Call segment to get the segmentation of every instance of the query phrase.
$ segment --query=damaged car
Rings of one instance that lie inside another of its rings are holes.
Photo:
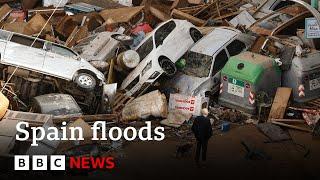
[[[255,37],[245,34],[236,29],[227,27],[220,27],[215,29],[200,40],[186,53],[186,65],[169,81],[167,87],[171,87],[177,93],[188,95],[197,96],[199,95],[203,97],[208,95],[213,92],[217,89],[220,81],[220,71],[224,66],[227,62],[230,57],[237,55],[251,47],[255,39]]]
[[[160,25],[141,42],[135,50],[138,52],[142,61],[140,63],[127,77],[123,82],[120,89],[124,91],[127,96],[138,96],[142,94],[149,87],[164,73],[168,76],[171,76],[175,74],[177,70],[175,64],[176,61],[185,54],[186,51],[197,41],[202,38],[202,34],[194,25],[187,21],[183,20],[172,19],[165,22]]]
[[[98,85],[100,86],[105,84],[105,79],[103,74],[72,50],[66,47],[51,42],[36,38],[16,33],[3,30],[0,30],[0,41],[1,65],[23,69],[36,72],[57,78],[63,79],[67,81],[73,81],[80,89],[87,90],[93,90]]]
[[[257,34],[268,36],[273,35],[296,35],[297,28],[298,29],[304,29],[305,25],[305,18],[311,17],[312,15],[307,9],[302,6],[298,5],[293,5],[291,6],[282,8],[255,22],[250,28],[251,31]]]
[[[83,39],[74,47],[72,49],[77,52],[85,59],[90,62],[91,61],[104,61],[108,60],[112,58],[116,55],[117,50],[121,44],[124,45],[129,45],[133,42],[133,38],[129,36],[115,32],[100,32],[102,33],[97,33],[87,37]]]

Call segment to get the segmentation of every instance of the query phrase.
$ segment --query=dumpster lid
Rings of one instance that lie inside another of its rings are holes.
[[[253,84],[258,82],[265,69],[267,69],[271,68],[275,66],[275,63],[273,59],[269,57],[254,53],[250,52],[244,52],[236,56],[231,57],[227,63],[222,70],[222,74],[228,75],[233,77],[236,78],[248,81]]]
[[[309,71],[316,70],[314,69],[320,68],[320,63],[319,59],[320,51],[315,51],[317,52],[308,53],[306,57],[294,57],[293,61],[292,62],[292,66],[294,66],[304,72]]]

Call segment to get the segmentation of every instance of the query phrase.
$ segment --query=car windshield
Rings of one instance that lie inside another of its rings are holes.
[[[275,29],[280,25],[284,23],[289,21],[293,16],[286,14],[278,14],[274,16],[272,16],[269,18],[261,22],[259,25],[261,27],[268,30],[273,30]]]
[[[186,65],[183,70],[183,73],[190,76],[193,76],[201,78],[204,77],[208,77],[209,75],[212,63],[212,57],[207,55],[202,54],[195,52],[188,52],[186,61]]]

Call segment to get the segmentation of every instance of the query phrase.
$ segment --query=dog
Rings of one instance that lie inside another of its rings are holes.
[[[184,157],[189,154],[191,154],[191,152],[193,145],[189,143],[185,143],[187,144],[179,145],[177,146],[176,153],[176,158],[183,157]]]

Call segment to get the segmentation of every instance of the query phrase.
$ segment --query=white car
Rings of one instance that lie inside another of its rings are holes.
[[[35,40],[35,38],[28,36],[7,31],[0,30],[0,51],[1,57],[0,64],[10,66],[16,67],[40,73],[74,82],[81,88],[87,90],[93,90],[97,84],[101,85],[105,83],[104,75],[76,53],[68,48],[51,42],[40,39]]]
[[[254,43],[255,37],[245,34],[236,29],[228,27],[219,27],[214,29],[195,44],[195,45],[190,48],[186,54],[186,64],[184,68],[175,75],[175,76],[165,83],[165,87],[169,87],[177,93],[193,96],[198,96],[198,95],[203,97],[208,95],[215,90],[220,81],[220,71],[224,66],[227,62],[230,57],[237,55],[251,47],[252,44]]]
[[[161,24],[155,29],[137,46],[136,50],[140,56],[141,61],[139,65],[129,74],[123,82],[121,86],[120,90],[124,90],[127,96],[138,96],[145,92],[145,90],[153,84],[160,76],[163,73],[170,76],[175,74],[176,71],[175,62],[179,60],[192,45],[200,39],[202,38],[202,34],[194,25],[187,21],[183,20],[171,19]]]

